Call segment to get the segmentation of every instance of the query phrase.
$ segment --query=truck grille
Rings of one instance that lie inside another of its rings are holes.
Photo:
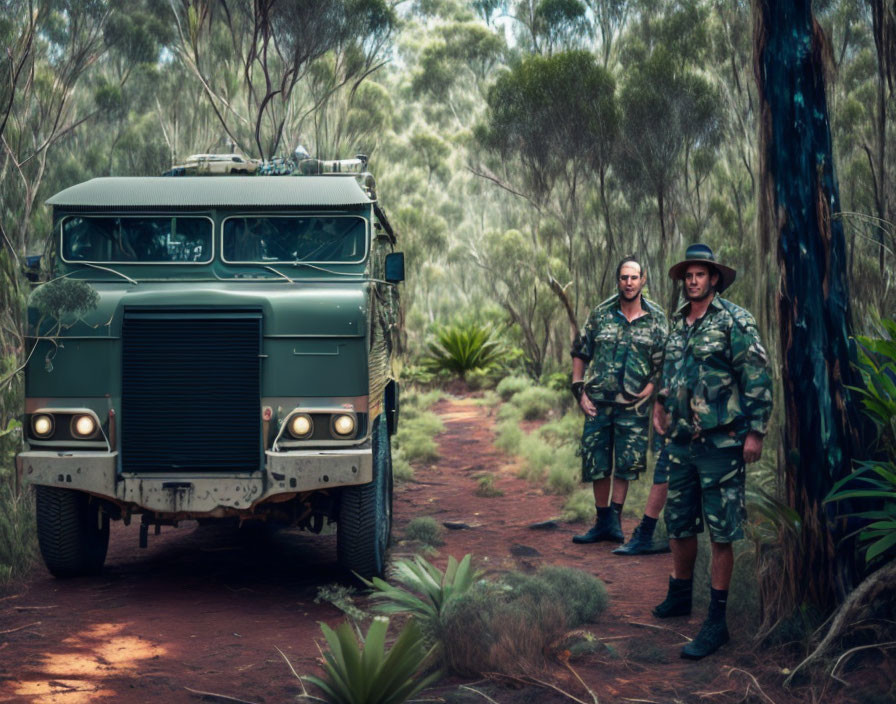
[[[256,311],[197,311],[131,310],[124,313],[122,337],[122,404],[121,435],[122,469],[126,472],[172,472],[251,471],[258,469],[261,456],[260,393],[261,313]]]

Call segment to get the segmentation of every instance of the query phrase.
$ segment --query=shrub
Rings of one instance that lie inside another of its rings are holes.
[[[418,517],[411,520],[407,526],[405,534],[407,539],[414,540],[423,544],[436,547],[444,544],[442,537],[443,530],[441,525],[432,517]]]
[[[433,437],[444,431],[444,425],[439,417],[432,412],[416,409],[410,413],[404,413],[397,432],[393,439],[394,447],[399,450],[405,461],[410,462],[418,461],[427,462],[433,462],[439,459],[438,445]]]
[[[531,420],[544,419],[554,409],[560,407],[562,401],[559,393],[546,388],[534,386],[516,393],[511,399],[511,403],[521,409],[524,420]]]
[[[595,520],[595,504],[593,491],[590,487],[575,492],[569,497],[563,507],[561,516],[563,520],[569,522],[586,521],[590,522]]]
[[[428,369],[449,371],[458,375],[462,378],[469,372],[475,369],[486,369],[500,362],[504,354],[504,349],[494,337],[494,330],[471,322],[470,324],[457,324],[442,326],[436,332],[436,340],[428,344],[429,354],[424,360],[424,364]]]
[[[604,583],[593,575],[584,571],[562,566],[549,565],[540,569],[536,575],[552,587],[556,595],[565,597],[567,617],[567,627],[572,628],[594,621],[599,614],[605,610],[609,602],[609,597]]]
[[[581,463],[576,454],[576,448],[572,446],[564,446],[555,450],[552,456],[550,466],[547,472],[546,487],[552,493],[563,496],[571,494],[581,485]]]
[[[504,495],[503,491],[494,485],[495,478],[493,474],[486,474],[479,477],[477,487],[475,491],[476,495],[482,497],[499,497]]]
[[[595,618],[607,604],[606,590],[601,582],[592,576],[570,568],[546,567],[534,575],[509,573],[496,582],[477,582],[464,594],[450,600],[444,608],[442,622],[442,640],[446,664],[462,675],[473,676],[493,672],[508,674],[530,673],[545,667],[545,651],[569,629]]]
[[[324,653],[324,679],[311,676],[303,677],[324,692],[330,704],[401,704],[437,680],[441,673],[437,672],[422,678],[421,671],[431,654],[424,649],[424,641],[418,625],[412,620],[407,623],[390,649],[385,651],[385,639],[390,619],[379,616],[373,620],[361,647],[349,623],[343,622],[335,631],[324,624],[320,625],[330,649]]]
[[[556,447],[570,446],[577,447],[581,438],[583,427],[583,413],[578,409],[574,409],[558,419],[549,422],[540,427],[537,431],[538,436],[545,441]]]
[[[515,420],[508,420],[498,423],[496,430],[496,437],[494,444],[496,448],[508,454],[515,455],[519,453],[524,435]]]
[[[412,480],[414,476],[414,470],[400,449],[395,449],[392,454],[392,468],[394,480],[400,482],[407,482]]]
[[[401,586],[396,586],[378,578],[363,582],[374,591],[369,598],[375,602],[374,610],[384,613],[410,613],[420,624],[428,640],[438,641],[440,637],[442,612],[448,600],[466,592],[479,576],[479,572],[471,568],[472,556],[468,553],[458,562],[450,555],[444,573],[418,555],[413,561],[398,560],[393,567],[391,580]]]
[[[528,388],[532,387],[533,383],[528,377],[520,376],[509,376],[501,380],[496,387],[496,391],[502,400],[506,402],[510,400],[514,395]]]

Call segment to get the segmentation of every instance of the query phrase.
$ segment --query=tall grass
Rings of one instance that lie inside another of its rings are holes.
[[[412,463],[430,463],[439,460],[438,444],[435,437],[445,430],[440,417],[429,409],[445,395],[439,390],[419,392],[412,388],[402,394],[399,427],[392,441],[393,461],[393,477],[399,481],[408,481],[413,479],[414,471]]]
[[[446,664],[460,674],[473,676],[485,673],[530,674],[546,667],[551,648],[570,629],[595,620],[609,602],[603,582],[587,573],[567,567],[551,566],[543,568],[533,575],[511,572],[492,582],[482,580],[472,585],[467,591],[448,602],[443,609],[441,637]]]

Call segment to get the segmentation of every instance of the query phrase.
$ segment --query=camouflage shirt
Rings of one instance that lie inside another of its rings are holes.
[[[668,330],[667,318],[659,306],[641,296],[641,306],[646,314],[629,322],[621,312],[618,293],[595,307],[580,334],[573,343],[571,355],[590,363],[585,376],[585,390],[594,402],[621,400],[629,400],[643,390],[649,382],[658,382],[663,360],[663,351]]]
[[[686,320],[688,305],[674,315],[665,351],[660,397],[671,421],[667,434],[673,440],[686,441],[703,432],[717,448],[741,444],[748,431],[766,434],[772,407],[772,385],[768,370],[768,358],[760,340],[754,318],[745,310],[715,295],[704,316],[689,326]],[[705,431],[721,431],[707,435]]]

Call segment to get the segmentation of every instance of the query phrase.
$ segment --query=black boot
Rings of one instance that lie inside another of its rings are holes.
[[[724,614],[721,616],[709,616],[704,622],[696,638],[691,642],[684,646],[681,652],[681,658],[698,660],[715,652],[730,639]]]
[[[615,510],[609,507],[597,507],[597,518],[594,526],[584,534],[573,536],[572,541],[579,544],[593,543],[603,541],[608,541],[623,542],[624,537],[619,526],[619,517]]]
[[[667,595],[665,600],[653,609],[652,614],[659,618],[664,618],[690,615],[692,607],[692,592],[693,580],[678,579],[670,577]]]
[[[697,660],[713,653],[730,640],[726,622],[726,611],[728,591],[711,588],[711,596],[707,619],[705,620],[697,637],[683,648],[681,652],[681,658]]]
[[[622,546],[613,550],[613,554],[622,555],[643,555],[670,552],[668,540],[659,540],[654,537],[653,531],[647,531],[642,523],[636,527],[629,542]]]

